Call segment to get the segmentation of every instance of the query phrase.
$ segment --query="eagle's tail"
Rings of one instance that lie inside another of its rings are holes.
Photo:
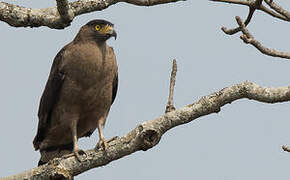
[[[46,149],[40,149],[41,158],[40,159],[38,163],[38,166],[42,165],[48,162],[48,161],[58,157],[62,157],[64,155],[72,153],[73,149],[73,143],[70,143],[70,144],[53,147],[50,147]]]

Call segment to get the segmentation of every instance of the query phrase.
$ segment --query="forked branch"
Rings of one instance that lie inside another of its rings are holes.
[[[262,4],[262,0],[258,0],[254,3],[249,3],[249,13],[245,22],[244,23],[246,27],[250,22],[256,9],[260,8],[261,4]],[[225,27],[223,27],[221,28],[223,32],[229,35],[232,35],[240,31],[241,30],[240,27],[239,27],[232,29],[228,29]]]
[[[236,28],[232,29],[228,29],[225,27],[221,28],[223,32],[229,35],[232,35],[240,31],[244,34],[239,37],[247,44],[250,44],[257,48],[261,53],[265,54],[270,56],[283,58],[290,59],[290,53],[274,50],[276,49],[271,49],[264,46],[258,41],[254,39],[254,38],[247,29],[246,27],[250,22],[256,10],[260,10],[276,18],[278,18],[285,21],[290,21],[290,12],[284,9],[278,5],[273,2],[273,0],[212,0],[210,1],[220,2],[224,2],[228,3],[233,4],[245,5],[249,7],[249,13],[245,22],[242,21],[240,17],[236,16],[236,19],[239,26]],[[261,2],[265,1],[269,7],[265,7]]]
[[[213,113],[219,112],[221,107],[236,100],[245,98],[266,103],[277,103],[290,101],[290,86],[277,88],[267,88],[261,87],[254,83],[247,81],[230,87],[227,87],[210,95],[202,97],[199,101],[193,103],[152,120],[147,121],[139,125],[129,133],[122,137],[109,143],[109,147],[106,153],[101,150],[97,151],[91,150],[86,151],[88,155],[87,160],[81,163],[77,161],[74,157],[66,158],[68,159],[57,158],[42,166],[28,170],[19,174],[5,178],[2,180],[23,179],[33,179],[35,180],[40,179],[44,180],[53,179],[60,176],[68,179],[90,169],[103,166],[115,160],[116,160],[140,150],[146,151],[148,149],[153,147],[158,144],[163,134],[175,127],[192,121],[200,117]]]
[[[286,21],[290,21],[289,14],[290,12],[284,9],[273,2],[273,0],[211,0],[209,1],[218,2],[222,2],[232,4],[244,5],[249,7],[251,9],[258,10],[262,11],[271,16],[278,19]],[[269,7],[264,6],[261,2],[265,1]],[[251,13],[251,11],[249,11],[248,19]]]
[[[255,40],[255,39],[251,33],[250,33],[246,27],[246,26],[243,22],[240,17],[237,16],[236,18],[237,24],[238,22],[239,27],[242,31],[243,35],[240,36],[240,37],[246,44],[250,44],[257,48],[261,53],[265,54],[270,56],[283,58],[290,59],[290,53],[280,51],[276,51],[278,50],[268,48],[262,45],[259,41]]]
[[[67,23],[69,26],[70,21],[71,22],[73,18],[73,13],[71,9],[69,8],[69,4],[67,0],[56,0],[57,5],[57,9],[59,14],[61,18],[63,23]]]

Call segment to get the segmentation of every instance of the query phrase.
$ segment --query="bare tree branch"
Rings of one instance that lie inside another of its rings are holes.
[[[236,16],[236,19],[238,23],[239,27],[232,29],[228,29],[225,27],[221,28],[224,33],[230,35],[232,35],[240,31],[244,34],[239,37],[247,44],[250,44],[254,46],[262,53],[270,56],[283,58],[290,59],[290,53],[274,50],[276,49],[271,49],[264,46],[258,41],[254,39],[254,38],[247,29],[246,27],[249,23],[256,9],[261,10],[274,17],[286,21],[290,21],[290,12],[287,11],[273,2],[273,0],[264,0],[269,6],[272,9],[270,9],[262,5],[263,0],[247,0],[248,1],[242,0],[212,0],[210,1],[219,2],[224,2],[232,4],[236,4],[245,5],[249,7],[249,13],[245,22],[242,21],[240,17]],[[270,10],[273,9],[274,11]]]
[[[31,180],[44,179],[56,179],[56,177],[63,177],[68,179],[90,169],[102,166],[135,152],[141,150],[145,151],[153,147],[159,143],[161,136],[169,130],[175,127],[192,121],[200,117],[213,113],[218,113],[221,107],[236,100],[246,98],[266,103],[274,103],[290,101],[290,86],[277,88],[267,88],[261,87],[254,83],[247,81],[230,87],[227,87],[210,95],[203,97],[198,101],[192,104],[190,104],[175,111],[167,113],[164,115],[152,120],[147,121],[141,124],[124,136],[109,143],[109,147],[106,152],[99,150],[100,151],[90,150],[86,151],[88,155],[86,161],[80,163],[74,157],[64,158],[57,158],[42,166],[32,169],[26,171],[16,175],[1,179],[1,180],[24,179]]]
[[[244,23],[246,27],[250,22],[252,17],[255,11],[255,10],[260,9],[265,10],[265,7],[263,6],[262,5],[263,0],[250,1],[244,2],[246,1],[228,0],[220,0],[222,1],[216,0],[211,0],[213,1],[222,2],[226,2],[236,4],[241,4],[249,6],[249,12],[247,18]],[[241,31],[240,27],[235,28],[231,29],[227,29],[226,27],[223,27],[221,28],[223,32],[229,35],[232,35],[240,31]]]
[[[72,20],[74,15],[73,14],[72,10],[70,9],[69,8],[69,4],[67,0],[56,0],[57,4],[57,9],[60,15],[62,20],[64,23],[68,23],[69,26],[70,24],[70,23]]]
[[[239,37],[247,44],[250,44],[257,48],[261,53],[265,54],[270,56],[283,58],[290,59],[290,53],[280,51],[274,50],[276,49],[271,49],[264,46],[258,41],[254,39],[253,35],[250,33],[243,22],[240,17],[236,16],[236,20],[243,33],[244,34]]]
[[[273,2],[273,0],[265,0],[266,3],[273,9],[280,14],[284,16],[288,19],[289,22],[290,20],[290,12],[284,9],[280,6]]]
[[[272,16],[281,20],[288,21],[289,21],[289,19],[283,15],[281,15],[281,14],[271,10],[272,9],[270,9],[266,7],[262,4],[258,7],[255,8],[258,10],[260,10]],[[256,1],[250,0],[211,0],[209,1],[218,2],[223,2],[231,4],[235,4],[244,5],[251,7],[255,5]],[[271,0],[267,0],[269,1]]]
[[[175,59],[174,58],[173,62],[171,75],[170,82],[169,94],[168,101],[165,112],[166,113],[176,110],[175,109],[173,101],[174,91],[175,81],[177,69],[177,64]]]
[[[161,4],[171,3],[185,0],[79,0],[69,3],[65,0],[57,0],[57,7],[44,8],[40,9],[25,8],[25,7],[14,5],[0,1],[0,20],[6,22],[11,26],[18,27],[34,27],[45,26],[56,29],[62,29],[70,25],[70,23],[74,18],[74,17],[82,14],[91,12],[96,11],[100,11],[109,7],[110,6],[120,2],[124,2],[140,6],[152,6],[156,5]]]
[[[227,28],[223,26],[222,28],[221,28],[223,32],[229,35],[232,35],[240,31],[241,30],[240,27],[239,27],[232,29],[227,29]],[[247,18],[245,22],[244,21],[245,26],[247,26],[251,20],[252,17],[256,9],[255,8],[251,8],[250,6],[249,11],[249,13]]]
[[[287,145],[282,145],[282,149],[287,152],[290,152],[290,147],[286,146]]]

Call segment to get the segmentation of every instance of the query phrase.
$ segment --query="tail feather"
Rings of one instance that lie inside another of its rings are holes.
[[[50,160],[61,157],[64,155],[72,153],[73,149],[73,143],[69,144],[55,147],[51,147],[46,149],[40,149],[41,158],[40,159],[38,163],[38,166],[45,164]]]

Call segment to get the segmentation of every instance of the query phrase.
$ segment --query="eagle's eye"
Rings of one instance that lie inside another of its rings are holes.
[[[101,28],[101,26],[100,25],[96,25],[95,28],[98,32]]]

